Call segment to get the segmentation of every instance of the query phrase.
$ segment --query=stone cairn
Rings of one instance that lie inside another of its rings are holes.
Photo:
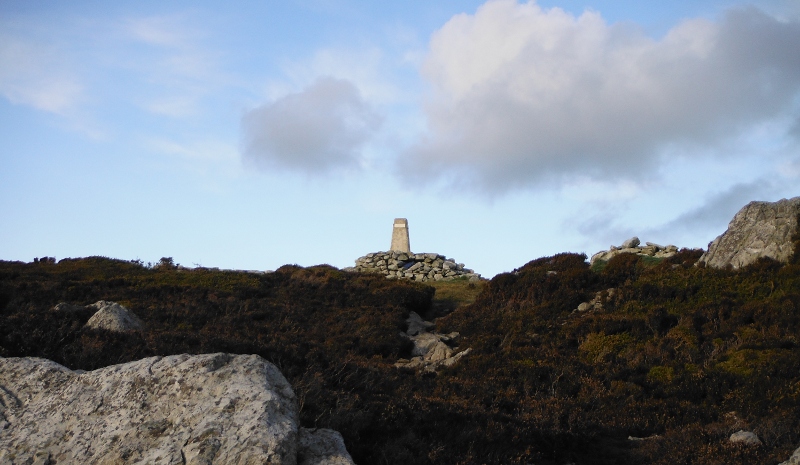
[[[370,253],[355,260],[356,267],[346,269],[350,271],[385,274],[388,279],[408,279],[422,282],[431,281],[451,280],[461,277],[465,277],[472,281],[477,281],[481,279],[481,275],[468,268],[462,263],[455,263],[455,261],[437,253],[420,253],[416,254],[394,251]]]
[[[465,277],[472,281],[477,281],[481,279],[480,275],[469,269],[463,264],[436,253],[411,253],[409,244],[408,221],[404,218],[394,219],[391,247],[390,251],[370,253],[357,259],[354,267],[344,269],[349,271],[384,274],[388,279],[408,279],[422,282],[433,281],[450,280],[461,277]]]
[[[659,258],[668,258],[676,254],[678,250],[677,246],[671,245],[664,246],[649,242],[644,246],[640,246],[640,241],[638,237],[632,237],[624,242],[619,246],[611,246],[608,251],[602,251],[595,254],[590,258],[590,263],[594,264],[598,260],[606,261],[610,260],[613,256],[624,253],[629,253],[644,256],[649,256]]]

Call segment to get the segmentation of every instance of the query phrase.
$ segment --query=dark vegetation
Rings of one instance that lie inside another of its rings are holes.
[[[217,352],[256,353],[275,363],[294,386],[301,405],[301,420],[305,426],[329,427],[340,431],[358,464],[614,464],[775,464],[788,458],[800,440],[800,262],[783,265],[765,259],[738,272],[694,267],[698,251],[686,250],[660,263],[622,254],[592,271],[582,255],[564,254],[533,260],[513,273],[501,274],[477,290],[464,280],[442,288],[445,296],[432,305],[433,287],[344,272],[325,265],[307,268],[285,266],[271,274],[179,269],[169,259],[152,267],[99,257],[30,263],[0,262],[0,356],[43,356],[75,369],[91,369],[156,355]],[[462,346],[473,350],[454,367],[430,374],[392,367],[397,358],[408,356],[410,343],[398,335],[411,310],[428,316],[448,314],[437,320],[437,330],[462,333]],[[55,312],[50,309],[60,301],[83,305],[100,300],[118,301],[144,319],[148,330],[123,335],[82,329],[91,311]],[[765,445],[750,447],[728,444],[727,436],[741,428],[756,432]],[[577,313],[576,307],[602,291],[603,309]]]

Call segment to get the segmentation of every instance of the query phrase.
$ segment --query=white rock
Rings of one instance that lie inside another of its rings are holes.
[[[621,248],[624,249],[637,247],[640,243],[640,241],[638,237],[635,236],[625,241],[621,244]]]
[[[264,463],[296,465],[298,457],[298,406],[291,387],[276,367],[255,355],[206,354],[154,357],[84,373],[74,372],[49,360],[30,358],[0,358],[0,417],[5,418],[6,425],[0,438],[0,463],[18,464],[29,463],[118,463],[201,464]],[[311,461],[306,464],[349,464],[353,461]],[[304,444],[305,450],[329,447]],[[350,457],[340,453],[342,460]]]
[[[447,344],[452,344],[460,337],[459,333],[441,334],[426,331],[435,325],[422,319],[416,312],[412,312],[407,320],[409,327],[407,333],[400,333],[412,341],[414,345],[411,360],[401,359],[395,365],[396,367],[423,368],[427,371],[434,371],[439,367],[452,365],[469,352],[469,349],[456,353],[457,348],[452,348]]]
[[[135,314],[125,307],[115,302],[101,301],[88,305],[87,308],[94,308],[98,310],[86,323],[85,327],[95,329],[103,329],[116,332],[139,331],[144,329],[144,324]]]
[[[794,251],[792,237],[798,230],[797,218],[800,213],[800,196],[788,200],[784,199],[777,202],[751,202],[741,209],[730,222],[727,231],[710,243],[707,251],[699,258],[698,263],[703,262],[711,267],[724,268],[730,265],[735,269],[751,264],[761,257],[768,257],[781,262],[787,262]]]
[[[322,428],[314,429],[300,428],[299,433],[299,445],[297,465],[353,465],[352,458],[346,449],[341,435],[337,431]]]
[[[746,445],[760,445],[763,443],[761,441],[755,433],[748,431],[740,430],[730,435],[729,441],[732,443],[742,443]]]

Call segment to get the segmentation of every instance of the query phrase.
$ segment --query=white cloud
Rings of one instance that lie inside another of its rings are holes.
[[[268,169],[277,168],[319,174],[342,168],[358,168],[361,160],[360,149],[381,125],[381,118],[361,96],[358,89],[350,81],[328,77],[319,79],[301,92],[290,94],[245,113],[242,122],[244,143],[243,152],[244,158],[259,167]]]
[[[7,35],[0,35],[0,94],[14,104],[28,105],[41,110],[57,114],[63,114],[73,108],[81,98],[83,90],[82,86],[70,70],[59,47]]]
[[[792,111],[791,102],[800,93],[800,22],[782,22],[755,9],[729,10],[721,21],[685,20],[658,41],[629,24],[606,25],[599,13],[588,11],[577,17],[556,8],[545,10],[533,2],[518,4],[513,0],[492,0],[483,5],[474,15],[458,14],[433,35],[422,72],[433,88],[427,107],[428,131],[399,161],[399,173],[409,182],[443,181],[493,193],[588,176],[600,180],[635,179],[654,173],[665,150],[679,146],[713,148],[756,124],[786,116]]]

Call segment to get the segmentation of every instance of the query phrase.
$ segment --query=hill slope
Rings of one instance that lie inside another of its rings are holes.
[[[432,304],[434,289],[425,285],[345,272],[326,266],[303,268],[289,265],[267,275],[205,270],[152,269],[133,263],[96,257],[29,264],[0,262],[0,355],[48,357],[73,369],[91,369],[154,355],[215,352],[256,353],[278,365],[300,398],[302,426],[332,428],[341,432],[356,464],[431,464],[532,463],[542,464],[681,463],[714,464],[776,463],[788,458],[800,439],[800,265],[795,261],[785,266],[765,259],[735,272],[694,266],[700,252],[685,250],[659,263],[625,254],[613,258],[601,269],[590,269],[583,255],[563,254],[534,260],[514,272],[496,276],[468,306],[453,296]],[[399,334],[410,311],[430,316],[448,314],[436,321],[438,332],[460,331],[460,345],[473,350],[457,365],[434,374],[394,368],[396,359],[408,356],[411,344]],[[83,328],[90,311],[52,312],[59,301],[83,305],[99,300],[117,301],[134,311],[145,323],[146,330],[122,334]],[[726,437],[741,428],[756,432],[765,445],[757,447],[730,444]],[[477,291],[463,288],[447,290],[457,297]]]

